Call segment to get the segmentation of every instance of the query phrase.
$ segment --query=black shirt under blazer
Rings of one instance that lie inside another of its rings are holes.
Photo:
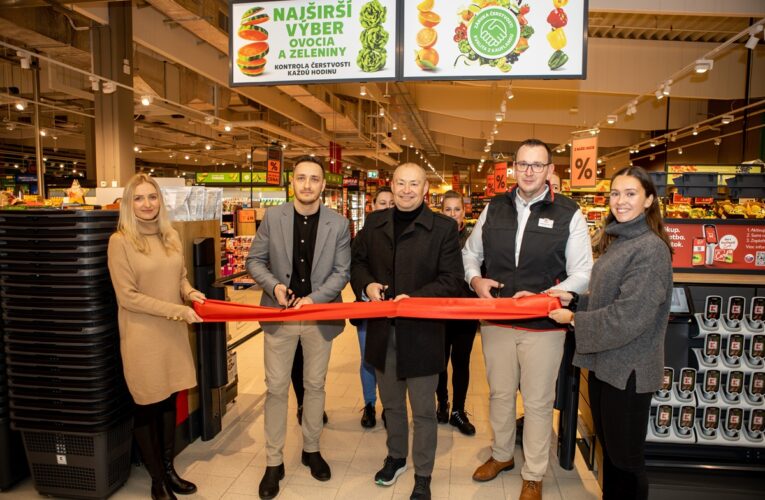
[[[360,297],[369,283],[391,284],[395,273],[395,294],[406,294],[412,297],[460,297],[464,276],[457,227],[453,220],[443,215],[434,213],[426,206],[410,226],[405,229],[396,244],[394,240],[394,208],[370,213],[363,229],[353,241],[352,251],[351,283],[356,296]],[[433,375],[445,370],[444,347],[444,322],[437,320],[408,319],[398,318],[395,323],[397,354],[397,377],[404,378]],[[384,371],[391,320],[387,318],[368,319],[365,359],[377,369]]]

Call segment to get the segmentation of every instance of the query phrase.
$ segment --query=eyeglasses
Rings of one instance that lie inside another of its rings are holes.
[[[516,170],[522,172],[526,172],[530,167],[533,173],[541,173],[550,163],[533,162],[535,163],[519,162],[515,162],[515,166]]]

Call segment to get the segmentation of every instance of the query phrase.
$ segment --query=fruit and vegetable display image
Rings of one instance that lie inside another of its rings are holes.
[[[419,48],[415,52],[415,62],[422,70],[429,71],[433,71],[437,68],[439,60],[439,55],[434,46],[439,38],[437,32],[434,28],[441,22],[441,16],[433,11],[435,4],[435,0],[423,0],[417,7],[419,23],[423,26],[418,32],[416,36],[416,42]]]
[[[356,62],[359,68],[365,72],[376,72],[384,68],[386,63],[387,55],[385,48],[389,39],[389,34],[385,29],[383,25],[385,23],[388,9],[377,0],[371,0],[362,6],[359,20],[364,29],[361,33],[360,40],[362,47],[358,54]]]
[[[478,0],[457,13],[458,23],[454,31],[453,41],[458,44],[460,54],[454,62],[455,67],[461,62],[468,65],[475,64],[492,66],[502,73],[509,73],[519,58],[529,47],[529,41],[536,31],[530,26],[526,16],[532,11],[528,3],[521,3],[514,0]]]
[[[267,30],[259,25],[269,21],[269,16],[264,11],[263,7],[254,7],[247,10],[243,13],[239,27],[237,31],[237,35],[244,40],[254,41],[243,46],[238,50],[236,64],[240,71],[247,76],[256,76],[262,74],[265,69],[267,62],[265,58],[269,50],[269,46],[267,42],[268,36]]]
[[[548,61],[548,66],[550,70],[557,70],[563,67],[569,59],[568,55],[562,50],[567,44],[566,36],[563,28],[568,24],[568,17],[563,7],[568,4],[568,0],[552,0],[553,7],[546,19],[552,30],[547,35],[547,40],[552,49],[555,51],[550,57]]]

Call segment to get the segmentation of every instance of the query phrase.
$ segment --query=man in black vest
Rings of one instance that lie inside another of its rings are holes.
[[[466,280],[480,297],[520,297],[543,292],[553,288],[581,293],[586,291],[592,266],[591,246],[586,223],[577,204],[570,199],[552,191],[546,180],[554,169],[551,152],[546,144],[536,139],[529,139],[521,143],[513,163],[518,184],[506,193],[496,196],[482,213],[463,250],[463,260]],[[491,458],[474,472],[473,479],[480,482],[494,479],[500,472],[513,469],[516,425],[516,392],[521,390],[525,415],[523,438],[524,465],[521,474],[524,481],[520,500],[541,500],[542,480],[548,465],[555,384],[563,350],[565,330],[551,320],[545,319],[498,323],[482,323],[481,330],[484,357],[490,389],[490,420],[494,433]],[[482,263],[486,269],[485,278],[481,273]]]
[[[425,171],[415,163],[404,163],[394,171],[392,188],[396,208],[371,213],[352,245],[351,283],[357,297],[376,301],[392,298],[398,300],[409,297],[446,297],[459,295],[463,274],[457,226],[451,218],[432,212],[423,202],[428,186]],[[368,320],[364,359],[376,369],[377,381],[387,421],[387,454],[383,467],[375,476],[375,483],[381,486],[391,486],[406,469],[408,441],[407,393],[412,410],[413,432],[412,454],[415,472],[415,485],[410,499],[431,500],[430,484],[437,444],[437,426],[434,397],[439,373],[445,369],[444,348],[444,322],[439,320],[374,318]]]

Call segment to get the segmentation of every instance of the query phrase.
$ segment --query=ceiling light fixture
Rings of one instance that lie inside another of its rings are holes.
[[[360,96],[364,97],[365,96],[367,95],[367,89],[365,85],[361,85],[360,88]]]
[[[104,81],[103,85],[102,86],[102,90],[104,94],[109,94],[114,93],[117,89],[115,82],[109,81]]]
[[[505,117],[504,113],[498,112],[500,113],[496,113],[495,118],[496,121],[499,122],[503,121]]]
[[[189,158],[191,157],[187,154],[188,155],[184,155],[184,159],[187,160],[191,159]]]
[[[394,122],[392,125],[392,130],[395,131],[398,129],[397,123]]]
[[[15,106],[16,110],[20,111],[24,111],[26,108],[26,104],[24,101],[20,100],[18,100],[17,102],[16,100]]]
[[[692,131],[692,135],[696,136],[700,133],[699,132],[698,126],[694,126]]]
[[[139,149],[138,146],[134,146],[133,150],[135,151],[133,152],[138,152]]]
[[[506,98],[507,100],[511,100],[514,98],[514,94],[511,88],[508,88],[506,92]]]
[[[759,40],[755,33],[751,33],[749,38],[745,44],[745,47],[750,50],[754,50]],[[760,25],[760,29],[762,28]]]
[[[734,116],[731,114],[726,114],[721,117],[721,123],[724,125],[726,125],[730,123],[734,120]]]
[[[683,150],[682,148],[678,148],[678,154],[681,155],[683,154]]]
[[[608,124],[612,124],[611,125],[617,122],[618,118],[618,116],[614,114],[612,115],[608,115],[606,120]]]
[[[385,111],[384,107],[381,106],[378,113],[379,117],[385,117]]]
[[[701,58],[701,59],[696,60],[694,67],[694,71],[698,74],[702,74],[707,72],[713,69],[714,61],[710,59]]]
[[[662,91],[662,89],[661,87],[655,91],[655,96],[657,100],[659,100],[663,99],[664,95]]]
[[[664,83],[662,90],[662,94],[665,96],[669,96],[671,91],[671,85],[672,81],[671,79]]]
[[[716,137],[713,142],[715,146],[720,146],[721,144],[722,139],[720,137]]]
[[[507,108],[506,101],[502,101],[500,105],[500,111],[503,113],[505,113]]]
[[[215,117],[210,115],[205,115],[204,119],[204,123],[207,125],[213,125],[215,122]]]
[[[652,141],[649,142],[649,146],[652,148],[656,146],[656,142],[652,140]]]
[[[143,95],[141,98],[141,104],[144,106],[149,106],[153,101],[153,97],[150,95]]]
[[[231,132],[232,128],[232,125],[230,123],[226,123],[224,126],[224,131],[227,132]]]
[[[43,137],[47,136],[47,131],[45,129],[41,129],[40,131],[40,135]]]
[[[402,141],[406,141],[407,139],[407,138],[406,134],[402,134]]]
[[[212,145],[208,143],[205,146],[205,150],[209,150],[208,151],[212,149]]]

